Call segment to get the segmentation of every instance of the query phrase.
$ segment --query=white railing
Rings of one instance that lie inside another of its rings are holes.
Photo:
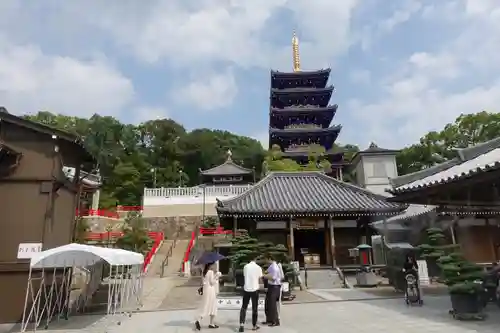
[[[180,188],[144,188],[144,197],[162,197],[166,198],[179,197],[213,197],[236,196],[242,194],[254,186],[252,185],[229,185],[225,186],[200,186]]]

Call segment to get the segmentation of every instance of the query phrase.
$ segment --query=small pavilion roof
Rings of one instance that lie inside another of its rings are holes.
[[[252,174],[253,170],[245,168],[233,162],[232,158],[232,154],[230,150],[227,153],[227,157],[226,161],[222,164],[209,169],[200,171],[201,174],[205,176],[210,176],[231,175],[245,175]]]
[[[252,188],[239,196],[225,201],[217,201],[217,210],[219,214],[234,215],[288,216],[355,216],[388,215],[397,214],[406,207],[387,202],[385,197],[381,196],[362,188],[340,181],[328,176],[321,172],[274,172],[269,174]]]

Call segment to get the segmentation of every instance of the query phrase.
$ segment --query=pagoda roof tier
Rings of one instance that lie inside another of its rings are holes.
[[[279,71],[271,70],[271,78],[274,79],[292,79],[301,78],[308,77],[306,78],[313,77],[329,77],[331,71],[330,67],[325,69],[318,70],[312,71],[307,71],[287,72],[283,72]]]
[[[281,72],[271,71],[271,88],[278,88],[282,89],[286,88],[303,87],[318,87],[323,88],[327,85],[330,73],[330,69],[325,70],[304,72],[297,72],[287,73]]]
[[[305,114],[322,113],[333,112],[334,115],[337,110],[339,105],[335,104],[333,105],[329,105],[325,107],[321,107],[313,105],[295,105],[287,107],[282,108],[270,107],[270,114],[275,114],[284,115],[291,114],[289,115]]]
[[[231,157],[232,155],[231,151],[228,151],[227,156],[227,160],[222,164],[209,169],[200,171],[200,174],[204,176],[220,176],[241,175],[247,175],[252,174],[253,170],[245,168],[233,162]]]
[[[330,127],[325,128],[315,127],[297,127],[284,129],[280,129],[271,127],[269,130],[270,134],[275,134],[281,136],[292,136],[303,135],[334,134],[338,135],[343,126],[339,125],[335,125]]]
[[[302,107],[298,106],[282,108],[270,108],[270,126],[274,128],[283,128],[292,123],[313,123],[319,125],[324,128],[328,127],[331,123],[336,112],[337,105],[333,105],[335,106],[321,107],[308,106]]]
[[[333,85],[329,85],[329,86],[322,88],[305,87],[295,88],[279,89],[275,88],[271,88],[271,94],[280,95],[292,95],[296,94],[305,95],[323,95],[328,94],[331,96],[332,92],[333,94],[334,87]]]

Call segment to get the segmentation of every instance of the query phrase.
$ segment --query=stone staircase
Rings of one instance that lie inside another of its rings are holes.
[[[158,250],[151,263],[148,269],[147,274],[148,277],[153,276],[160,276],[163,262],[169,251],[173,243],[173,240],[164,240],[161,246]]]
[[[342,282],[336,270],[332,269],[307,269],[307,289],[330,289],[343,288]],[[301,269],[300,273],[301,279],[304,285],[306,280],[305,277],[305,271]]]
[[[164,276],[166,277],[170,276],[179,275],[180,270],[182,265],[186,250],[190,240],[177,240],[176,245],[173,249],[172,254],[168,260],[168,265],[164,269]],[[156,255],[154,260],[160,261],[160,274],[161,272],[161,263],[165,258],[166,254],[162,256],[160,255]]]

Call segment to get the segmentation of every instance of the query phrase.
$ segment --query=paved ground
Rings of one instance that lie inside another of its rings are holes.
[[[292,304],[284,306],[282,310],[282,326],[275,328],[262,327],[261,332],[287,333],[302,332],[328,333],[333,332],[351,333],[369,331],[392,333],[452,332],[457,333],[489,333],[498,332],[500,321],[498,309],[492,308],[490,317],[486,321],[480,322],[462,322],[453,320],[447,313],[448,301],[447,297],[429,297],[424,308],[416,307],[408,308],[399,300],[383,300],[331,302],[300,304]],[[75,332],[84,333],[132,333],[141,332],[158,333],[162,332],[175,333],[185,333],[193,331],[192,323],[197,311],[187,310],[177,311],[159,311],[138,313],[129,318],[123,317],[117,318],[123,320],[120,326],[116,324],[116,320],[93,318],[78,318],[81,323],[73,322],[72,326],[61,327],[57,330],[51,329],[44,332],[51,333],[71,333]],[[238,311],[230,310],[220,310],[218,318],[218,322],[221,327],[217,332],[223,333],[236,332],[238,324]],[[245,327],[250,328],[249,321]],[[264,319],[261,312],[260,320]]]

